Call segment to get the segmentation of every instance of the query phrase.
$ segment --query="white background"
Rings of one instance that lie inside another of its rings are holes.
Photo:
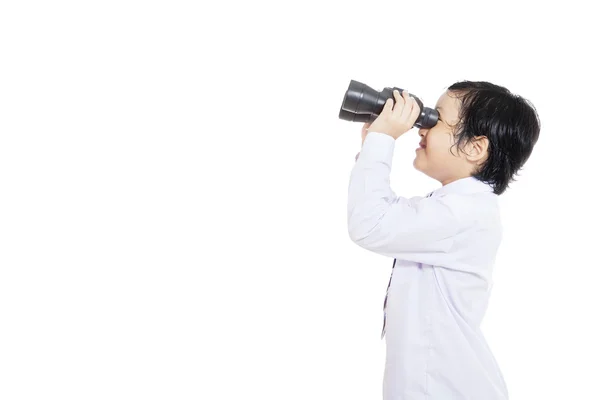
[[[34,2],[6,0],[0,4],[0,399],[381,399],[385,344],[380,339],[383,302],[393,260],[359,248],[347,237],[346,210],[348,180],[360,142],[360,124],[338,119],[338,111],[351,78],[379,90],[394,86],[409,89],[431,108],[448,85],[463,79],[491,81],[529,99],[536,106],[542,122],[541,136],[528,163],[500,200],[505,231],[494,273],[494,287],[483,330],[507,381],[511,399],[600,399],[598,381],[600,349],[597,185],[598,169],[598,23],[590,7],[582,2],[510,3],[419,1],[192,2],[172,1]],[[391,187],[401,196],[424,195],[441,185],[411,167],[419,139],[415,128],[396,141]]]

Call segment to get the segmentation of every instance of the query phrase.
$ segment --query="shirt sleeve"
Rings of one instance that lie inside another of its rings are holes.
[[[452,246],[454,236],[462,230],[467,222],[458,217],[456,210],[460,209],[459,199],[451,194],[437,197],[416,197],[408,198],[396,196],[390,186],[390,176],[395,140],[388,135],[371,131],[366,137],[360,156],[352,169],[348,191],[348,232],[352,241],[363,248],[386,256],[421,261],[423,253],[432,253],[447,252]]]

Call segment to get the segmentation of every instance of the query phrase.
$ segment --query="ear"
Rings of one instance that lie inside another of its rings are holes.
[[[479,136],[472,139],[467,147],[466,156],[468,160],[474,163],[478,164],[486,159],[489,145],[489,139],[485,136]]]

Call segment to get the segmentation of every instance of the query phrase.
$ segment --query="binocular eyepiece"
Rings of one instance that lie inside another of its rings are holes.
[[[352,79],[345,94],[339,114],[339,118],[345,120],[353,122],[367,122],[372,123],[382,111],[386,101],[390,98],[394,101],[393,89],[398,90],[400,94],[404,90],[397,87],[391,88],[387,87],[379,92],[364,84]],[[417,102],[420,108],[420,113],[416,121],[414,126],[427,129],[436,125],[439,117],[438,112],[434,109],[423,107],[421,100],[417,97],[410,94]]]

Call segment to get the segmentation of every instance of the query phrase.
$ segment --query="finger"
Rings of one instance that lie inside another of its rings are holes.
[[[416,102],[414,99],[414,97],[410,97],[410,95],[407,91],[403,91],[403,96],[405,100],[406,103],[400,115],[400,118],[404,120],[408,119],[408,118],[411,113],[414,106]]]
[[[393,111],[397,111],[395,110],[401,111],[404,106],[405,102],[405,100],[400,94],[398,90],[394,89],[393,91],[393,95],[395,99],[395,105]]]
[[[409,118],[409,122],[411,122],[411,127],[412,127],[418,118],[419,114],[420,116],[420,110],[421,112],[419,105],[415,99],[413,99],[414,104],[411,112]]]
[[[393,101],[391,98],[388,98],[385,103],[382,111],[382,115],[384,113],[392,113]]]

